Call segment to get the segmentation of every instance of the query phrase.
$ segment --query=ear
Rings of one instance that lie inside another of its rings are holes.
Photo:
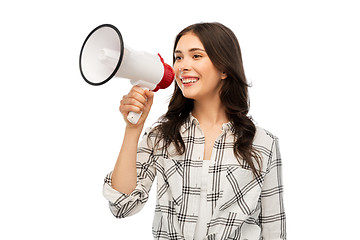
[[[222,81],[223,80],[227,78],[227,74],[224,72],[222,72],[221,77]]]

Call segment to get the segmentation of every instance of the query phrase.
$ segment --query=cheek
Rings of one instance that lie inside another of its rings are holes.
[[[181,81],[177,76],[176,79],[176,83],[179,88],[182,89],[183,85],[182,87],[182,82]]]
[[[213,66],[206,66],[208,67],[204,68],[204,72],[206,72],[208,77],[211,79],[216,80],[220,80],[222,76],[222,72],[217,69]]]
[[[209,77],[213,77],[215,73],[215,69],[210,61],[204,61],[200,63],[196,66],[196,68],[197,72],[202,74],[204,76]]]
[[[180,76],[179,67],[175,64],[174,63],[173,70],[175,74],[176,79],[178,79]]]

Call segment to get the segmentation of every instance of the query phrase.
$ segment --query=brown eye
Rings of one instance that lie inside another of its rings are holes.
[[[183,58],[179,56],[175,56],[175,61],[178,61],[182,59]]]

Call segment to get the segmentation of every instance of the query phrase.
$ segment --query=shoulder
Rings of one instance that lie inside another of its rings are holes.
[[[278,150],[278,139],[276,135],[275,135],[271,132],[265,129],[258,126],[256,126],[256,131],[255,136],[253,142],[253,147],[257,150],[260,155],[261,156],[263,165],[262,166],[264,172],[268,172],[271,162],[271,157],[276,155],[276,154]]]
[[[273,146],[274,142],[278,141],[278,137],[271,132],[265,129],[258,126],[256,126],[256,131],[253,142],[254,145],[261,146],[271,150],[272,146]]]
[[[158,123],[155,123],[149,127],[146,128],[143,134],[142,141],[145,145],[146,142],[147,147],[152,149],[155,151],[161,149],[161,145],[162,147],[164,145],[164,141],[162,133]]]
[[[151,136],[160,134],[160,129],[161,125],[165,122],[160,119],[158,119],[158,120],[152,123],[151,124],[151,125],[146,128],[144,132],[144,135],[149,135]]]
[[[144,132],[143,137],[148,139],[149,140],[153,141],[158,137],[159,133],[160,135],[158,127],[156,125],[152,125],[152,126],[146,128]]]

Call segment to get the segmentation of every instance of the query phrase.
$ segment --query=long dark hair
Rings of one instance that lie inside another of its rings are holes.
[[[234,153],[238,160],[243,159],[245,163],[252,171],[256,176],[261,168],[261,163],[259,155],[252,145],[256,129],[252,120],[248,115],[250,104],[248,92],[248,84],[244,72],[240,47],[237,39],[235,35],[230,29],[219,23],[198,23],[187,27],[176,36],[174,47],[175,52],[178,42],[183,35],[190,32],[194,33],[201,41],[209,58],[217,69],[219,69],[227,74],[227,78],[221,81],[223,82],[220,92],[220,99],[226,110],[226,114],[233,126],[235,138],[234,147]],[[172,142],[178,154],[183,154],[185,150],[185,145],[180,134],[180,128],[188,118],[193,108],[194,104],[193,99],[185,98],[182,93],[180,88],[175,84],[174,92],[169,103],[168,110],[160,119],[158,124],[154,130],[159,136],[157,144],[162,140],[166,149]],[[260,168],[256,168],[255,164]],[[173,60],[175,63],[175,56]]]

